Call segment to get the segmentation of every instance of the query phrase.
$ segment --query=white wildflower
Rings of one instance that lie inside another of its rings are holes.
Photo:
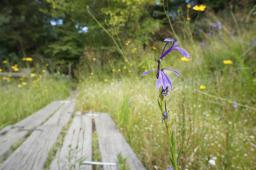
[[[216,164],[216,160],[217,158],[216,157],[212,157],[208,162],[210,165],[215,166]]]

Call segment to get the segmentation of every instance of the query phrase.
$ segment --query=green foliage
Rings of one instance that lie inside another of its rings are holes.
[[[63,59],[70,60],[78,60],[83,51],[83,45],[84,47],[83,40],[84,35],[80,35],[71,31],[66,31],[62,33],[61,34],[62,30],[59,30],[55,32],[60,32],[58,36],[59,38],[55,41],[51,43],[50,42],[45,50],[44,48],[43,54],[44,52],[45,56],[53,58],[59,60]]]
[[[61,62],[76,65],[83,56],[86,50],[95,49],[95,46],[105,50],[97,50],[98,55],[103,56],[106,51],[113,57],[113,64],[122,58],[123,62],[137,56],[131,53],[133,47],[129,46],[131,51],[126,50],[127,42],[132,39],[135,46],[143,46],[144,49],[154,41],[170,34],[170,30],[162,24],[167,22],[165,15],[172,10],[178,5],[178,10],[182,15],[186,14],[185,5],[185,1],[163,1],[165,5],[165,13],[161,7],[164,17],[159,20],[152,19],[152,9],[157,6],[150,0],[124,0],[120,1],[116,0],[112,1],[104,0],[41,0],[32,2],[27,0],[17,1],[19,2],[4,0],[1,2],[0,17],[0,51],[0,59],[7,58],[14,61],[21,57],[27,56],[31,56],[41,61],[43,60],[59,63]],[[208,8],[221,9],[222,7],[237,6],[233,0],[227,1],[223,0],[211,1],[201,1],[207,4]],[[50,21],[53,19],[63,19],[63,25],[55,26],[51,26]],[[78,26],[86,26],[90,29],[88,33],[79,33]],[[244,0],[239,3],[244,7],[255,4],[249,0]],[[184,26],[178,22],[173,26],[179,29]],[[108,63],[106,57],[100,57],[102,63]],[[85,68],[90,68],[89,63],[85,63]],[[88,7],[92,15],[88,14]],[[88,72],[92,71],[89,69],[84,69]],[[62,68],[63,72],[69,72]],[[252,11],[250,15],[254,15]]]
[[[39,10],[47,8],[47,4],[42,1],[35,1],[23,0],[18,2],[5,0],[1,2],[0,17],[0,24],[1,28],[0,31],[1,35],[0,40],[1,57],[9,53],[14,52],[19,55],[23,56],[30,53],[30,51],[34,51],[41,43],[46,41],[45,38],[47,37],[48,27],[45,23],[46,18],[47,20],[47,15],[43,15],[43,13]]]
[[[129,169],[126,164],[126,158],[125,158],[120,154],[119,153],[117,157],[118,161],[118,168],[121,170],[129,170]]]
[[[98,75],[87,77],[80,83],[79,88],[80,93],[77,98],[78,108],[84,111],[110,112],[129,143],[143,162],[147,169],[165,169],[171,165],[169,157],[176,159],[177,155],[179,169],[255,169],[255,149],[254,145],[255,137],[255,103],[256,95],[255,82],[255,44],[253,38],[255,34],[255,22],[251,22],[250,27],[243,21],[221,15],[221,20],[215,16],[204,21],[202,25],[220,20],[222,24],[222,30],[202,34],[202,39],[198,40],[192,33],[193,24],[184,22],[177,35],[181,46],[188,50],[192,58],[188,61],[180,60],[180,55],[174,51],[163,62],[163,67],[167,65],[174,65],[183,74],[178,78],[173,78],[174,89],[171,93],[169,118],[168,122],[174,133],[167,139],[165,135],[165,127],[161,119],[163,113],[158,111],[162,104],[157,102],[158,92],[155,88],[155,74],[149,75],[143,79],[139,76],[143,71],[155,68],[157,64],[152,60],[157,57],[162,47],[161,43],[155,42],[145,48],[134,38],[125,44],[125,53],[133,59],[124,63],[120,61],[110,66],[116,70],[108,73],[97,70],[96,64],[94,70],[98,71]],[[178,155],[173,154],[167,150],[177,148]],[[122,70],[123,65],[127,66],[127,71],[131,70],[131,74]],[[229,64],[225,64],[224,60],[230,60]],[[120,68],[120,72],[115,71]],[[200,88],[203,84],[205,88]],[[233,105],[237,102],[237,107]]]
[[[69,90],[70,84],[66,79],[59,76],[54,77],[50,77],[46,76],[41,78],[39,77],[33,81],[27,80],[23,80],[18,86],[18,80],[9,79],[9,82],[6,82],[6,79],[0,81],[1,84],[0,89],[0,98],[5,100],[0,103],[1,114],[0,112],[0,128],[17,122],[28,116],[51,102],[55,100],[62,99],[69,95]]]

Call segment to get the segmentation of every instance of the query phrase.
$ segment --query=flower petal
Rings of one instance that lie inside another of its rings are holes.
[[[168,54],[172,51],[175,50],[181,53],[181,55],[182,55],[187,58],[191,57],[190,56],[188,52],[184,49],[180,47],[178,43],[175,41],[173,45],[168,49],[164,52],[162,54],[160,57],[160,59],[162,59]]]
[[[175,72],[175,74],[177,77],[180,76],[180,72],[170,67],[167,67],[162,70],[165,70],[172,71],[174,74]]]
[[[158,89],[162,86],[163,86],[162,72],[161,74],[162,71],[159,71],[159,75],[157,81],[156,82],[156,86]]]
[[[170,166],[167,170],[172,170],[174,169]]]
[[[170,79],[163,71],[163,78],[164,76],[163,80],[163,84],[165,84],[165,87],[162,87],[165,89],[167,86],[171,89],[173,89],[171,80]]]
[[[161,76],[162,80],[162,88],[165,89],[166,89],[167,85],[168,87],[168,82],[166,80],[165,73],[162,71],[160,71]]]
[[[180,52],[181,55],[187,58],[191,57],[190,56],[188,52],[184,49],[178,46],[174,46],[172,50],[176,50],[176,51]]]
[[[167,43],[171,42],[175,42],[175,39],[171,38],[165,38],[163,41]]]
[[[179,47],[178,43],[175,41],[174,41],[171,47],[165,51],[164,51],[160,57],[160,59],[162,59],[173,50],[174,47]],[[166,45],[165,44],[165,46],[166,46]]]
[[[142,76],[145,76],[149,74],[150,73],[156,71],[153,69],[151,70],[149,70],[142,73]]]

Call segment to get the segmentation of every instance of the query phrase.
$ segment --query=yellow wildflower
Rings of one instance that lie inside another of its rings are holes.
[[[191,60],[187,59],[189,58],[183,57],[182,56],[181,61],[185,62],[189,62]]]
[[[198,5],[195,5],[193,8],[193,10],[200,12],[202,12],[206,10],[206,5],[202,4]]]
[[[3,72],[3,69],[0,68],[0,72]]]
[[[228,65],[232,65],[233,63],[233,61],[231,60],[223,60],[223,64]]]
[[[190,21],[192,19],[189,17],[187,17],[187,21]]]
[[[19,70],[19,69],[17,64],[16,64],[12,66],[11,69],[16,72],[20,71]]]
[[[127,47],[129,45],[131,41],[129,39],[125,44]]]
[[[18,84],[18,88],[21,88],[23,86],[20,84]]]
[[[112,71],[113,72],[117,71],[113,68]]]
[[[28,84],[26,82],[22,82],[23,87],[24,86]]]
[[[32,62],[33,60],[33,58],[29,57],[23,57],[22,60],[28,62]]]
[[[11,80],[10,77],[5,77],[5,76],[1,79],[8,82]]]
[[[36,74],[35,73],[31,73],[30,76],[32,78],[36,77]]]
[[[15,67],[14,66],[13,71],[18,72],[19,70],[20,69]]]
[[[204,85],[200,85],[199,89],[201,90],[205,90],[206,88],[206,86]]]
[[[186,5],[187,8],[191,8],[191,5],[189,4]]]
[[[121,69],[118,69],[118,72],[121,72]]]
[[[42,73],[45,73],[47,71],[44,69],[43,68]]]
[[[152,46],[153,51],[154,50],[156,50],[158,49],[154,46]]]
[[[8,64],[8,60],[4,60],[3,63],[4,64]]]

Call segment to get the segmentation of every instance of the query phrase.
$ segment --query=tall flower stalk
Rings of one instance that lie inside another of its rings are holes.
[[[162,61],[169,53],[173,51],[177,51],[184,57],[189,58],[190,56],[188,52],[185,49],[181,48],[175,40],[171,38],[166,38],[165,37],[164,42],[165,43],[160,56],[158,60],[157,61],[157,66],[156,70],[150,70],[143,73],[143,75],[146,75],[152,72],[156,71],[156,86],[159,91],[158,105],[162,115],[162,121],[165,127],[167,144],[169,148],[169,159],[171,163],[171,167],[168,169],[178,170],[178,154],[176,145],[175,136],[173,129],[170,127],[168,122],[169,118],[169,114],[167,108],[167,101],[166,99],[169,94],[170,90],[174,89],[173,88],[172,82],[170,77],[166,74],[166,71],[170,71],[174,73],[177,76],[181,75],[178,71],[170,67],[162,68],[161,65]]]

